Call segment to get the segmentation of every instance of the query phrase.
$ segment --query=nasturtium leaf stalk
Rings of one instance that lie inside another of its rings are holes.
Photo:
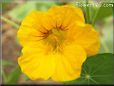
[[[99,49],[100,44],[99,41],[99,35],[90,24],[85,24],[84,16],[82,11],[80,8],[70,5],[65,5],[61,6],[55,6],[51,8],[46,12],[34,11],[28,14],[22,22],[17,35],[21,45],[23,46],[22,53],[22,55],[18,58],[18,62],[23,73],[27,75],[31,80],[36,80],[40,79],[47,80],[50,78],[55,81],[68,81],[76,79],[81,76],[80,75],[81,71],[83,62],[87,59],[87,55],[93,55],[97,53]]]

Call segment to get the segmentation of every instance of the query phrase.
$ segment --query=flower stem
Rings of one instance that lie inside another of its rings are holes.
[[[86,0],[86,22],[89,23],[90,23],[90,10],[87,4],[88,4],[88,0]]]
[[[19,28],[19,25],[12,21],[2,16],[1,15],[1,19],[7,23],[15,27],[16,29]]]
[[[97,10],[93,19],[94,20],[90,20],[92,21],[92,25],[95,26],[95,22],[100,10],[102,6],[102,3],[101,5],[98,10]],[[106,42],[103,41],[103,39],[101,39],[101,43],[103,47],[106,52],[110,52],[110,51],[106,43]]]
[[[96,12],[94,17],[92,21],[92,25],[94,25],[96,20],[96,18],[102,6],[102,4]]]

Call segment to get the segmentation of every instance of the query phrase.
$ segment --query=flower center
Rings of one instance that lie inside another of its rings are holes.
[[[59,50],[60,52],[60,47],[65,39],[65,31],[62,30],[57,28],[55,28],[53,29],[48,32],[48,36],[46,37],[45,42],[49,45],[51,45],[54,51],[57,50],[58,51]]]

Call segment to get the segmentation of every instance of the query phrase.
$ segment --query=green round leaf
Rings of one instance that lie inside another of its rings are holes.
[[[100,54],[93,56],[87,58],[87,59],[82,66],[82,68],[81,77],[77,79],[70,82],[67,82],[67,84],[114,84],[114,54],[106,53],[104,54]]]

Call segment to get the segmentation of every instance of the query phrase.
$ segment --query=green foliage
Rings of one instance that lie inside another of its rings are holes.
[[[95,21],[101,20],[106,18],[107,17],[111,16],[113,12],[112,7],[105,7],[101,6],[99,10],[98,15],[96,17]],[[97,8],[97,10],[98,10],[98,9]]]
[[[8,77],[7,76],[7,81],[5,83],[9,84],[13,84],[17,83],[18,80],[21,74],[21,71],[18,65],[12,72],[11,71]]]
[[[100,4],[100,2],[98,7],[91,7],[87,6],[83,7],[84,6],[80,7],[83,11],[85,15],[85,19],[86,23],[87,23],[95,25],[95,22],[103,20],[108,17],[112,15],[113,13],[113,4],[109,3],[105,3]],[[85,3],[88,4],[89,3],[88,0],[85,1],[87,2],[83,3],[85,2],[81,2],[81,4],[85,4]],[[110,6],[104,7],[107,5],[106,4]],[[95,3],[95,2],[94,1],[94,3]],[[97,3],[96,2],[96,4],[97,4]],[[101,5],[101,6],[100,7],[100,5]]]
[[[17,29],[18,27],[19,29],[19,25],[14,22],[10,20],[5,17],[1,16],[1,19],[5,22],[11,25]]]
[[[11,16],[13,19],[21,21],[27,14],[28,13],[33,10],[36,10],[36,3],[34,2],[25,2],[27,3],[23,3],[22,5],[19,5],[12,10],[10,12],[9,10],[9,14],[8,12],[9,16]]]
[[[30,80],[29,77],[28,78],[25,74],[24,79],[25,81]]]
[[[23,20],[23,19],[28,13],[32,11],[37,10],[45,11],[52,6],[56,4],[53,2],[47,3],[49,2],[44,2],[40,3],[42,2],[31,1],[29,2],[24,3],[20,5],[19,5],[12,10],[10,12],[9,10],[9,14],[8,12],[9,16],[16,20],[20,21]]]
[[[15,66],[15,63],[11,62],[13,61],[6,60],[2,60],[2,66],[9,66],[7,65],[11,66]]]
[[[57,4],[54,2],[38,2],[40,3],[36,3],[36,9],[42,11],[46,11],[51,7]]]
[[[11,3],[13,1],[11,0],[1,0],[2,3]]]
[[[2,68],[1,75],[3,76],[3,80],[4,84],[15,84],[18,80],[21,74],[21,72],[19,66],[17,66],[17,64],[11,61],[3,60],[2,61]],[[3,70],[6,66],[7,67],[8,66],[12,66],[13,68],[13,70],[11,72],[7,73]]]
[[[104,53],[106,54],[99,54],[94,56],[88,57],[86,61],[84,63],[82,67],[81,77],[73,81],[65,83],[68,84],[114,84],[114,54],[108,53]]]

